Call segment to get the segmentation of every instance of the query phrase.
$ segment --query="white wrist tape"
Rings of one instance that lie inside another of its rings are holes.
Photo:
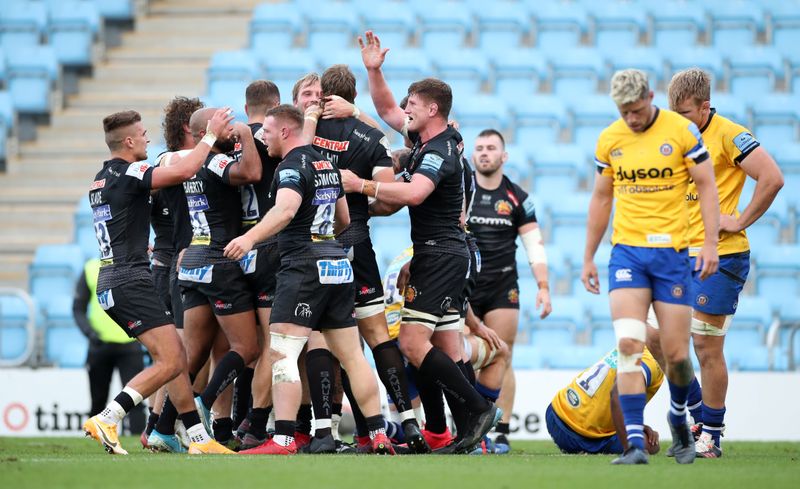
[[[206,133],[200,141],[202,143],[206,143],[209,147],[213,147],[217,139],[216,135],[212,133]]]
[[[529,263],[532,265],[541,264],[547,265],[547,257],[543,242],[543,238],[540,230],[538,227],[520,235],[523,246],[525,248]]]
[[[613,321],[613,325],[617,341],[618,353],[617,371],[620,373],[630,373],[641,372],[640,361],[642,357],[642,352],[630,355],[624,355],[619,349],[620,340],[625,339],[631,339],[639,341],[643,343],[646,341],[646,323],[640,320],[631,318],[621,318]]]
[[[303,348],[307,341],[307,337],[299,337],[272,332],[270,335],[271,338],[270,349],[284,356],[273,362],[272,369],[272,378],[273,385],[280,383],[291,382],[300,382],[301,378],[298,366],[298,358]]]

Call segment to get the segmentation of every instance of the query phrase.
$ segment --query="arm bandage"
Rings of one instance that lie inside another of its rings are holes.
[[[542,238],[541,230],[538,227],[520,235],[520,237],[527,254],[528,260],[531,265],[542,264],[547,265],[547,257]]]
[[[271,332],[270,335],[271,341],[270,348],[283,357],[274,361],[272,367],[272,379],[273,385],[286,382],[300,382],[301,378],[298,366],[298,358],[307,340],[307,337],[300,337]]]

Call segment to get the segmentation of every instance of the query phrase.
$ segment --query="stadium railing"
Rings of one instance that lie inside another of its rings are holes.
[[[25,345],[20,354],[11,358],[4,358],[0,354],[0,367],[15,367],[23,365],[30,360],[35,351],[36,337],[36,308],[33,300],[27,292],[18,288],[4,287],[0,287],[0,298],[12,298],[11,302],[7,300],[0,301],[0,329],[5,330],[7,326],[11,326],[18,330],[20,326],[15,326],[16,321],[12,321],[11,318],[21,319],[23,328],[25,333]],[[24,307],[20,308],[18,304],[15,304],[13,298],[17,299],[17,303],[21,301]],[[5,311],[6,308],[12,309],[12,311]],[[0,345],[1,348],[6,345]]]

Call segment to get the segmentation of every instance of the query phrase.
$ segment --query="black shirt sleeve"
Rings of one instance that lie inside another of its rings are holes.
[[[515,209],[517,210],[515,218],[517,227],[530,223],[536,223],[537,221],[533,197],[528,194],[522,188],[515,184],[512,184],[512,191],[520,205]]]
[[[133,163],[128,166],[125,172],[125,175],[131,178],[137,192],[142,191],[148,191],[152,189],[152,176],[155,168],[144,162]]]
[[[420,174],[424,175],[433,181],[434,185],[438,186],[439,182],[444,178],[453,172],[453,160],[444,158],[439,154],[433,151],[429,151],[422,155],[419,167],[413,172],[416,174]]]

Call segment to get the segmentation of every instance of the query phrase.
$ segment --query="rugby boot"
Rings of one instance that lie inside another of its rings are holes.
[[[247,450],[253,448],[257,447],[265,443],[269,438],[268,436],[262,439],[257,438],[257,437],[250,433],[246,433],[242,439],[239,447],[239,451]]]
[[[294,441],[296,445],[298,450],[303,447],[307,445],[311,442],[311,435],[295,431],[294,436]]]
[[[470,453],[472,455],[485,455],[494,453],[494,446],[492,440],[488,436],[484,436],[479,445],[474,448]]]
[[[199,395],[194,399],[196,408],[206,431],[209,435],[213,435],[212,418],[210,409],[206,408],[201,399]]]
[[[356,452],[362,454],[366,454],[373,453],[372,441],[369,436],[356,436],[354,437],[356,444]]]
[[[477,414],[471,414],[468,421],[469,427],[463,437],[456,446],[457,453],[468,453],[474,446],[478,444],[482,437],[488,433],[499,421],[502,417],[502,410],[492,403],[487,411]]]
[[[634,447],[629,447],[622,455],[612,460],[611,464],[616,465],[648,464],[648,457],[644,450]]]
[[[250,422],[249,418],[245,418],[238,427],[236,431],[235,436],[241,445],[243,442],[245,437],[249,430],[251,422]]]
[[[697,442],[700,437],[701,433],[702,433],[703,423],[696,423],[691,425],[691,430],[694,441]],[[666,452],[666,457],[674,457],[673,451],[673,446],[669,446]]]
[[[505,434],[502,433],[497,435],[494,442],[494,454],[508,454],[510,451],[510,442]]]
[[[698,440],[695,443],[695,448],[696,456],[702,458],[722,458],[722,449],[714,443],[713,438],[710,433],[702,433]]]
[[[406,444],[412,453],[422,454],[431,453],[431,448],[426,441],[417,424],[413,422],[403,423],[403,428]]]
[[[431,450],[436,450],[445,447],[453,441],[453,437],[448,427],[444,432],[440,434],[434,433],[428,430],[422,430],[421,432]]]
[[[227,455],[234,454],[237,453],[225,447],[213,439],[211,439],[204,443],[192,442],[189,447],[188,452],[190,454],[225,454]]]
[[[677,463],[682,464],[689,464],[693,463],[696,456],[695,445],[690,427],[687,422],[677,426],[672,426],[668,412],[668,423],[670,427],[672,438],[672,444],[670,448],[672,453],[675,458]]]
[[[160,433],[154,429],[148,438],[147,441],[148,448],[153,452],[180,453],[186,453],[187,449],[183,447],[176,434],[170,435],[165,435]]]
[[[335,449],[336,453],[341,454],[354,454],[358,452],[352,445],[342,441],[343,440],[335,440]]]
[[[395,451],[388,437],[383,433],[378,433],[372,440],[372,450],[374,454],[381,455],[395,455]]]
[[[86,436],[94,439],[100,443],[109,454],[114,454],[127,455],[128,453],[121,445],[118,437],[116,424],[109,424],[102,422],[97,414],[87,420],[82,426]]]
[[[310,443],[300,448],[298,452],[309,454],[325,454],[336,453],[336,443],[331,433],[321,438],[315,436],[311,439]]]
[[[257,447],[241,451],[238,453],[249,455],[293,455],[298,453],[298,449],[296,443],[294,440],[287,446],[279,445],[271,437],[268,441]]]

